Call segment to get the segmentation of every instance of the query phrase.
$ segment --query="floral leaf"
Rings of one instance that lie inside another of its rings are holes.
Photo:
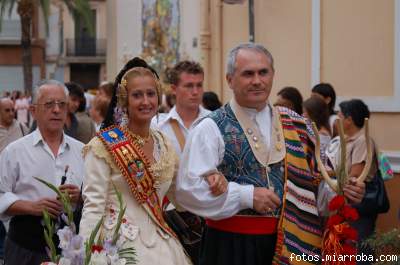
[[[49,214],[46,209],[44,210],[43,211],[43,217],[45,226],[44,233],[45,240],[47,245],[48,245],[50,254],[49,258],[50,258],[52,262],[57,263],[58,263],[59,257],[56,252],[56,248],[53,240],[53,236],[55,231],[54,227],[54,223],[53,223]]]
[[[85,243],[85,248],[86,246],[85,253],[85,259],[84,264],[87,265],[90,263],[92,246],[93,246],[94,242],[94,240],[103,222],[103,218],[104,220],[103,216],[97,223],[94,229],[91,233],[89,238]]]
[[[71,227],[72,227],[73,221],[73,213],[71,203],[69,197],[67,194],[60,191],[59,188],[48,182],[38,177],[33,177],[37,180],[51,189],[58,195],[61,200],[63,207],[68,217],[68,221],[67,225]]]
[[[116,244],[119,237],[119,233],[120,227],[122,223],[124,214],[125,214],[126,209],[126,205],[125,207],[124,204],[122,197],[122,193],[118,191],[118,190],[113,182],[112,183],[113,187],[116,193],[119,204],[119,212],[116,227],[113,234],[112,243],[114,245]]]

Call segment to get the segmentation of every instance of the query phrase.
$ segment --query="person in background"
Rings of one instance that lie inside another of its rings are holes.
[[[111,82],[106,82],[108,81],[101,83],[101,85],[99,87],[96,95],[98,95],[106,97],[110,99],[111,100],[113,93],[113,83]]]
[[[321,83],[316,85],[312,88],[312,92],[311,96],[317,96],[322,98],[328,106],[329,116],[329,123],[331,135],[334,137],[334,136],[338,135],[338,131],[336,121],[338,118],[334,109],[335,108],[336,98],[336,94],[334,89],[332,85],[328,83]]]
[[[303,111],[302,105],[303,99],[301,94],[296,87],[283,87],[277,94],[277,99],[275,103],[274,102],[274,106],[281,106],[286,107],[296,112],[297,114],[302,115]]]
[[[28,111],[29,107],[29,98],[22,93],[23,92],[17,91],[16,96],[15,103],[14,107],[16,111],[16,116],[18,121],[28,126],[29,122],[29,115]]]
[[[216,93],[211,91],[206,91],[208,92],[204,92],[202,102],[203,107],[208,110],[213,111],[221,107],[222,105]]]
[[[63,128],[67,114],[68,102],[68,90],[63,84],[55,80],[44,80],[34,88],[33,101],[30,109],[37,123],[37,129],[33,132],[8,145],[2,152],[0,156],[0,219],[4,221],[11,218],[9,229],[5,244],[5,265],[37,265],[48,260],[42,222],[43,211],[47,210],[52,218],[56,218],[62,213],[62,206],[56,193],[32,177],[39,177],[54,185],[59,186],[61,191],[66,192],[73,203],[79,202],[81,188],[83,177],[82,143],[64,134]],[[61,178],[65,174],[67,184],[61,185]]]
[[[174,107],[166,114],[160,114],[152,119],[152,126],[158,128],[168,136],[172,142],[178,155],[182,153],[185,143],[185,139],[196,123],[198,121],[210,113],[210,111],[205,109],[201,105],[203,94],[203,90],[204,72],[202,67],[199,63],[192,61],[182,61],[177,63],[174,67],[169,70],[168,75],[168,81],[171,85],[172,92],[175,96],[176,102]]]
[[[5,147],[12,142],[26,135],[29,131],[25,124],[18,122],[15,118],[14,102],[9,98],[2,98],[0,101],[0,154]],[[4,242],[6,235],[6,230],[4,224],[0,220],[0,265],[4,254]]]
[[[321,152],[321,159],[325,164],[327,157],[326,159],[325,151],[329,144],[332,137],[331,136],[329,122],[329,113],[328,106],[322,98],[313,96],[315,97],[311,97],[303,102],[303,116],[308,119],[315,123],[319,133]]]
[[[364,130],[365,118],[370,118],[370,112],[367,105],[361,99],[353,99],[339,103],[338,117],[343,120],[343,127],[345,135],[346,151],[346,166],[348,178],[357,178],[364,169],[367,158],[367,142],[365,136],[365,128]],[[359,219],[350,224],[358,231],[358,254],[372,255],[373,251],[369,247],[362,244],[362,242],[374,233],[377,217],[382,209],[378,209],[373,203],[376,199],[371,200],[371,196],[376,196],[378,192],[369,193],[369,190],[377,191],[377,178],[381,178],[378,166],[376,145],[371,137],[370,143],[372,147],[372,164],[365,181],[367,189],[366,192],[368,196],[368,200],[363,200],[361,204],[353,206],[358,210],[359,215]],[[335,143],[328,147],[327,153],[330,164],[336,169],[340,162],[340,144]],[[358,262],[356,263],[366,265],[372,262]],[[379,191],[386,193],[383,189]],[[388,211],[383,209],[383,212]],[[384,189],[384,184],[382,188]]]
[[[11,93],[8,91],[3,91],[3,97],[6,98],[10,98],[11,97]]]
[[[204,71],[202,67],[198,62],[188,60],[179,62],[172,68],[168,72],[168,80],[171,85],[172,92],[175,96],[176,102],[174,107],[166,114],[160,114],[152,119],[152,126],[163,132],[171,141],[179,158],[185,147],[186,138],[200,120],[207,116],[211,112],[201,106],[203,94]],[[196,232],[201,235],[202,223],[201,219],[189,212],[183,211],[179,213],[191,230]],[[200,245],[198,242],[197,244],[185,245],[186,250],[192,259],[193,263],[197,265]],[[171,206],[166,209],[170,210]]]
[[[14,141],[22,137],[27,134],[28,134],[29,130],[25,124],[21,123],[14,118],[15,116],[14,104],[12,100],[8,98],[2,98],[0,101],[0,154],[4,148],[9,144]]]
[[[110,98],[104,96],[96,95],[92,103],[92,106],[89,112],[89,114],[94,124],[97,133],[100,129],[101,125],[105,118],[107,114],[107,110],[110,103]]]
[[[77,122],[77,126],[74,138],[86,144],[94,137],[95,133],[95,126],[86,112],[86,99],[84,96],[84,90],[80,85],[73,82],[69,82],[65,84],[69,91],[69,98],[70,96],[69,105],[70,103],[69,109],[70,113],[71,121],[74,121],[72,115],[74,115]],[[71,129],[67,130],[71,132]]]
[[[87,88],[86,87],[82,88],[84,89],[84,95],[86,103],[86,106],[85,111],[88,113],[91,107],[93,99],[94,99],[95,95],[91,94]]]

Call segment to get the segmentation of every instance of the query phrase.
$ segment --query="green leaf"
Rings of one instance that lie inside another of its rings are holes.
[[[60,191],[59,188],[48,182],[40,178],[36,177],[33,177],[37,180],[45,185],[51,189],[57,194],[60,199],[63,206],[64,210],[67,215],[68,219],[68,221],[67,225],[72,228],[74,227],[73,222],[73,212],[72,207],[69,196],[67,194]]]
[[[91,233],[89,238],[85,243],[85,259],[84,264],[87,265],[89,264],[91,257],[91,249],[94,243],[95,238],[103,222],[103,216],[97,223],[94,229]]]
[[[45,240],[50,250],[50,258],[52,262],[57,263],[58,263],[58,261],[59,257],[57,256],[56,249],[53,239],[53,236],[55,232],[55,229],[54,224],[47,210],[44,210],[43,213],[43,218],[45,226],[44,233]]]
[[[123,217],[126,211],[126,206],[124,206],[124,204],[121,192],[120,193],[113,182],[112,183],[113,187],[115,192],[116,193],[119,205],[119,212],[116,227],[114,231],[113,237],[112,240],[112,244],[115,245],[119,237],[119,232],[123,219]]]

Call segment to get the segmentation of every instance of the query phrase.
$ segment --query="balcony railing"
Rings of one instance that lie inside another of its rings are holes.
[[[70,39],[66,39],[66,56],[105,56],[106,54],[106,39],[97,39],[88,37],[86,38]]]

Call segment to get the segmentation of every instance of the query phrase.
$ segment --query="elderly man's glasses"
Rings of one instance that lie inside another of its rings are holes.
[[[42,103],[38,103],[34,105],[42,105],[46,108],[45,109],[51,110],[54,109],[56,105],[61,109],[65,109],[67,106],[67,102],[63,101],[48,101],[50,102]]]

